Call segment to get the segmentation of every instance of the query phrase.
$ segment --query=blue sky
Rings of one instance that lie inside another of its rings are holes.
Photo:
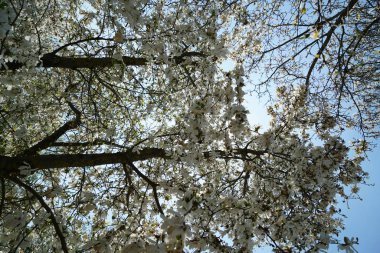
[[[375,185],[373,186],[369,186],[361,185],[360,195],[363,200],[353,200],[349,201],[349,209],[345,203],[340,204],[343,213],[347,215],[347,219],[345,219],[346,229],[342,232],[342,236],[353,237],[359,237],[359,245],[354,246],[356,250],[361,253],[375,253],[380,251],[379,243],[380,237],[380,217],[379,219],[380,204],[380,140],[377,140],[377,147],[370,153],[368,153],[368,160],[363,163],[363,168],[371,175],[367,183]],[[330,252],[336,252],[336,250],[334,251],[330,250]]]

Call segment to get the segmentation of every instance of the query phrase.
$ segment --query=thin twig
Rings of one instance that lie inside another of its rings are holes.
[[[136,172],[136,174],[149,184],[152,188],[154,196],[155,201],[158,209],[161,214],[164,214],[163,210],[160,204],[157,192],[157,186],[159,185],[151,180],[138,169],[132,162],[128,162],[127,164],[132,168],[132,170]]]

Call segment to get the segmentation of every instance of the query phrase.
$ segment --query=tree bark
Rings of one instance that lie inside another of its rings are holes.
[[[114,153],[86,154],[61,154],[25,156],[12,157],[4,156],[0,156],[0,174],[19,174],[18,168],[26,162],[31,168],[41,170],[51,168],[56,168],[79,167],[102,165],[111,164],[141,161],[154,158],[169,158],[169,156],[165,154],[165,150],[156,148],[147,148],[136,152],[130,151]]]
[[[142,66],[146,65],[149,61],[145,58],[139,57],[133,57],[123,56],[121,61],[111,57],[66,57],[60,56],[50,53],[41,56],[41,61],[37,65],[37,67],[50,68],[57,68],[76,69],[87,68],[85,69],[100,68],[106,68],[111,67],[116,64],[121,64],[122,62],[126,66]],[[202,53],[198,52],[185,52],[180,55],[171,57],[167,60],[172,61],[176,64],[184,63],[186,57],[205,57],[206,55]],[[16,70],[21,68],[25,65],[23,63],[16,61],[8,62],[2,65],[0,68],[1,71],[8,70]],[[165,62],[158,60],[154,60],[154,64],[162,64]]]
[[[104,165],[109,164],[128,163],[153,159],[169,159],[173,157],[163,149],[157,148],[146,148],[136,151],[129,150],[129,151],[113,153],[85,154],[60,154],[38,155],[31,155],[11,157],[7,156],[0,156],[0,175],[20,175],[19,167],[26,163],[31,166],[32,169],[40,170],[47,169],[80,167]],[[258,151],[246,149],[236,149],[229,152],[218,150],[210,152],[210,151],[203,152],[204,159],[212,158],[229,159],[252,160],[266,153],[266,151]]]

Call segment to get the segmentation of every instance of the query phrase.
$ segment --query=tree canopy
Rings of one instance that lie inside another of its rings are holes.
[[[379,135],[380,105],[380,3],[376,0],[270,0],[266,1],[146,0],[0,0],[0,251],[10,252],[249,252],[256,247],[270,244],[276,252],[322,252],[334,243],[350,252],[357,239],[334,240],[344,227],[337,200],[358,197],[359,186],[369,176],[360,166],[373,141]],[[267,129],[248,121],[249,107],[245,100],[249,94],[266,99],[271,122]],[[357,131],[361,139],[343,139],[346,130]],[[230,62],[231,69],[225,68],[226,62]]]

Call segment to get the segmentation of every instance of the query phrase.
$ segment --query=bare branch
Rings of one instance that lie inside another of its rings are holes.
[[[34,169],[41,170],[52,168],[61,168],[80,167],[122,163],[127,163],[152,159],[172,159],[171,155],[165,149],[155,148],[144,148],[137,151],[128,150],[124,152],[110,153],[86,154],[66,154],[32,155],[11,157],[7,156],[0,156],[0,175],[18,175],[19,171],[18,168],[26,162]],[[203,152],[204,158],[234,159],[247,160],[251,160],[264,154],[268,151],[245,149],[235,149],[229,152],[220,150],[208,151]]]
[[[49,218],[50,218],[52,222],[57,235],[59,238],[61,243],[62,251],[66,253],[69,253],[65,237],[62,232],[59,223],[56,218],[52,210],[39,193],[35,191],[32,187],[27,184],[23,182],[19,179],[15,177],[9,177],[8,179],[12,181],[16,184],[22,187],[33,195],[39,201],[41,205],[50,216]]]
[[[52,53],[48,53],[41,57],[41,61],[36,67],[53,68],[57,68],[78,69],[85,68],[89,69],[98,68],[106,68],[114,66],[116,64],[123,64],[126,66],[145,66],[149,61],[145,58],[139,57],[135,57],[123,56],[121,61],[111,57],[69,57],[59,56]],[[188,57],[206,57],[206,55],[200,52],[185,52],[178,56],[171,57],[168,59],[176,64],[180,64],[184,62]],[[8,62],[0,67],[0,71],[5,70],[16,70],[21,68],[25,65],[20,62],[14,61],[12,62]],[[153,64],[163,64],[164,62],[157,60],[153,60]]]
[[[107,145],[125,149],[125,148],[129,148],[127,147],[110,141],[99,139],[95,139],[97,140],[86,142],[55,142],[50,145],[50,147],[89,147],[99,145]]]
[[[60,137],[68,131],[72,129],[74,129],[80,125],[80,118],[81,114],[74,106],[71,102],[68,102],[70,108],[74,111],[76,115],[75,119],[72,120],[67,122],[62,126],[55,131],[50,135],[46,137],[42,140],[36,144],[22,152],[22,155],[31,155],[35,154],[39,151],[47,148],[48,147]]]
[[[164,215],[163,209],[162,208],[160,204],[157,192],[157,186],[159,185],[151,180],[139,170],[138,169],[132,162],[128,162],[127,164],[129,165],[134,172],[151,186],[153,191],[155,201],[158,209],[160,213]]]
[[[310,66],[307,74],[305,84],[307,89],[309,86],[311,75],[316,64],[319,58],[329,43],[334,32],[339,25],[343,24],[345,18],[346,18],[350,11],[355,5],[358,1],[359,0],[351,0],[347,6],[346,7],[346,8],[341,11],[339,16],[326,35],[325,41],[324,41],[322,45],[318,51],[317,55],[313,60]]]

